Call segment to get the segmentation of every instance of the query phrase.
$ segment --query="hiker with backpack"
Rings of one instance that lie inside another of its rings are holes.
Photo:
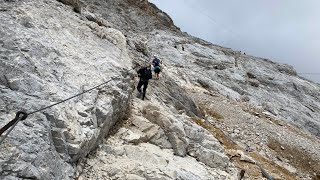
[[[151,64],[147,64],[146,66],[141,68],[137,71],[139,79],[139,83],[138,84],[137,89],[141,95],[141,88],[143,85],[142,100],[144,100],[146,92],[147,87],[148,85],[149,79],[152,79],[152,77]]]
[[[153,79],[157,79],[155,80],[159,79],[159,73],[161,72],[161,68],[160,64],[162,64],[162,61],[155,55],[154,54],[154,59],[152,60],[152,64],[154,68],[155,78]]]

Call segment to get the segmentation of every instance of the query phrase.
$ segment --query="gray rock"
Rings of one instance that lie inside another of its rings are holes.
[[[1,21],[0,30],[1,34],[0,59],[1,84],[0,89],[1,107],[7,107],[5,111],[0,111],[0,117],[1,126],[10,120],[15,112],[21,108],[29,112],[54,103],[78,93],[121,73],[125,69],[131,66],[131,61],[126,51],[126,39],[119,30],[111,29],[104,29],[103,35],[108,41],[98,38],[95,33],[91,31],[86,22],[68,8],[55,1],[46,1],[38,0],[29,3],[11,2],[1,2],[0,7],[7,6],[11,11],[1,11]],[[10,156],[11,148],[0,152],[1,167],[5,167],[7,173],[1,174],[1,179],[13,177],[44,179],[72,179],[74,174],[73,162],[84,157],[99,144],[114,124],[126,114],[129,103],[132,84],[126,79],[131,77],[122,74],[120,78],[112,80],[109,85],[55,107],[28,117],[24,123],[20,123],[0,147],[19,147],[21,153],[25,154],[25,161]],[[72,6],[77,10],[78,2],[64,1],[64,3]],[[83,110],[92,108],[90,112],[78,111],[79,104],[82,104]],[[23,17],[18,23],[13,17]],[[36,155],[37,158],[29,158]]]
[[[112,78],[108,84],[65,103],[30,116],[17,126],[1,146],[0,159],[0,179],[73,179],[78,170],[84,169],[83,179],[236,179],[230,170],[234,167],[224,153],[223,147],[209,132],[196,125],[190,119],[195,116],[204,118],[204,114],[197,106],[187,92],[193,91],[210,94],[218,94],[236,101],[246,101],[250,106],[259,107],[280,119],[304,128],[316,136],[320,136],[320,89],[319,85],[300,78],[291,66],[274,63],[268,60],[249,56],[237,57],[237,67],[234,67],[234,50],[214,45],[181,32],[173,23],[170,17],[146,1],[111,0],[107,1],[67,0],[56,1],[38,0],[32,1],[22,0],[20,1],[0,1],[0,122],[1,126],[13,118],[15,112],[20,109],[30,112],[62,100]],[[147,94],[150,98],[146,103],[136,99],[131,95],[134,88],[132,64],[143,64],[153,54],[158,54],[164,62],[160,80],[150,82]],[[120,120],[129,121],[117,133],[108,134]],[[74,163],[84,161],[89,164],[77,169]],[[96,154],[88,154],[98,147]],[[240,136],[242,132],[236,132],[234,136]],[[243,139],[243,143],[254,144]]]
[[[127,174],[126,176],[126,180],[145,180],[145,178],[139,176],[134,174]]]
[[[186,156],[187,152],[187,149],[189,144],[187,140],[187,139],[184,138],[179,136],[175,133],[173,132],[171,132],[167,134],[169,141],[171,144],[175,153],[175,155],[182,156],[182,157]]]
[[[179,180],[201,180],[201,178],[189,172],[183,171],[177,171],[176,174],[176,179]]]
[[[222,153],[214,151],[214,150],[207,149],[198,144],[190,144],[188,148],[188,154],[193,157],[202,162],[208,166],[214,168],[226,169],[228,166],[228,157]]]

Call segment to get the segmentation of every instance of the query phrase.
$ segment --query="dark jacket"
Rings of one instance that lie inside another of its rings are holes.
[[[150,68],[144,67],[140,69],[139,69],[137,73],[138,73],[138,77],[139,76],[141,81],[149,81],[147,80],[152,79],[152,72]]]

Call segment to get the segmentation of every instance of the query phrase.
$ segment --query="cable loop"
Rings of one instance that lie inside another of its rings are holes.
[[[16,114],[16,115],[15,119],[19,119],[17,118],[22,117],[20,119],[21,121],[25,120],[28,116],[28,114],[26,112],[22,111],[18,111]],[[23,117],[20,116],[21,114],[22,116]]]

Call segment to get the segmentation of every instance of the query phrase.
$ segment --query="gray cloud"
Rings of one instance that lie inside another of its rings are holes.
[[[320,17],[320,12],[317,7],[320,7],[320,1],[316,0],[301,1],[299,0],[244,0],[240,1],[232,0],[221,1],[215,0],[149,0],[154,3],[161,9],[169,14],[173,19],[175,23],[181,30],[214,43],[235,49],[240,50],[253,55],[268,58],[278,62],[293,65],[298,72],[303,73],[320,73],[320,49],[320,25],[319,21]],[[320,82],[320,75],[309,75],[305,74],[304,76],[316,82]]]

